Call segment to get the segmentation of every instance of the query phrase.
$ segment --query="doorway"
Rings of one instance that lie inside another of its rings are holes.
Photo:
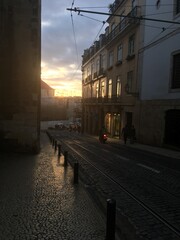
[[[164,143],[170,145],[178,147],[180,147],[180,110],[174,109],[172,110],[170,110],[166,111],[165,118],[165,128],[164,139]]]

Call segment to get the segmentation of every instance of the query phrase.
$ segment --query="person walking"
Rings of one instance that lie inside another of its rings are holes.
[[[123,127],[122,131],[123,141],[124,139],[124,144],[126,144],[129,133],[129,129],[127,123],[125,127]]]

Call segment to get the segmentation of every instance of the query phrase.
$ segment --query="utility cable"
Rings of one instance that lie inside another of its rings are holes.
[[[103,23],[103,21],[93,18],[86,16],[82,14],[78,14],[78,15],[92,20]]]
[[[71,14],[71,18],[73,33],[75,45],[76,54],[77,60],[77,64],[78,62],[78,51],[76,38],[75,29],[73,18],[72,11]]]
[[[103,24],[100,29],[98,33],[95,38],[94,42],[95,42],[99,35],[106,22],[104,21],[103,20]]]
[[[72,6],[73,8],[75,0],[73,0],[72,3],[71,7]]]

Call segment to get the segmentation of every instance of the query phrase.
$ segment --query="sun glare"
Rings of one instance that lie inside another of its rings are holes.
[[[74,65],[73,64],[69,66],[69,70],[65,67],[61,66],[62,67],[49,68],[48,64],[45,62],[41,62],[41,76],[42,80],[46,82],[47,84],[55,90],[55,96],[82,96],[81,76],[81,73],[77,75],[80,75],[72,78],[69,77],[69,72],[71,72],[70,68],[73,69],[74,67]]]

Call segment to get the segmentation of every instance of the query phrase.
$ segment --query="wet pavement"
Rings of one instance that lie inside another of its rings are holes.
[[[71,240],[100,240],[105,239],[105,218],[93,201],[82,185],[73,183],[73,172],[71,166],[65,167],[62,157],[58,162],[58,158],[53,149],[46,134],[42,132],[41,137],[41,151],[39,155],[11,154],[0,153],[0,240],[32,240],[36,239],[41,240],[52,239]]]

